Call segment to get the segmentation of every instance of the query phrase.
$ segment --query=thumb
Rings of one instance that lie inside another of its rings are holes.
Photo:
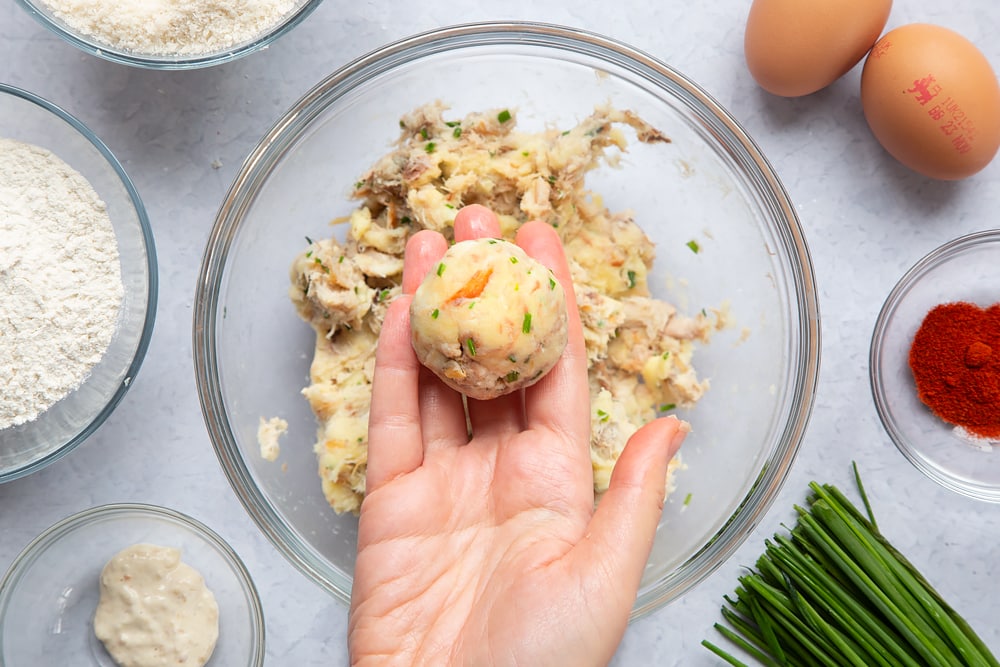
[[[586,582],[588,586],[597,587],[607,600],[620,597],[618,601],[630,609],[634,602],[662,512],[668,463],[680,447],[691,426],[672,416],[654,420],[636,431],[626,445],[615,466],[608,489],[603,496],[589,524],[587,537],[576,546],[574,556],[583,571],[598,573],[607,580]]]

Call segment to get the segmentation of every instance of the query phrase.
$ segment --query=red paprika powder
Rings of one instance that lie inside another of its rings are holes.
[[[974,436],[990,439],[1000,439],[1000,303],[984,308],[965,302],[940,304],[928,312],[914,337],[909,356],[909,363],[920,399],[933,413],[946,422],[962,427]]]

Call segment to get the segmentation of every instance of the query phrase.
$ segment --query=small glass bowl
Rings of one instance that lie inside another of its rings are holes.
[[[115,334],[103,357],[80,386],[32,421],[0,430],[0,483],[29,474],[60,458],[82,442],[101,425],[122,399],[137,373],[147,350],[154,323],[157,297],[157,267],[152,233],[145,209],[135,188],[119,162],[101,140],[81,122],[62,109],[26,91],[0,83],[0,137],[38,146],[49,150],[86,178],[106,205],[118,244],[124,295]]]
[[[93,632],[93,618],[99,599],[99,579],[102,568],[118,551],[137,543],[148,543],[181,549],[181,560],[200,572],[219,604],[219,639],[207,666],[263,666],[265,629],[262,608],[256,589],[241,559],[220,536],[201,523],[181,513],[161,507],[139,504],[111,504],[85,510],[56,523],[32,541],[15,559],[0,584],[0,664],[10,667],[37,667],[43,665],[93,665],[112,667],[116,665]]]
[[[968,302],[986,307],[1000,300],[1000,229],[970,234],[951,241],[929,253],[908,271],[889,294],[875,324],[870,353],[870,381],[878,414],[887,432],[902,454],[922,472],[942,486],[965,496],[991,502],[1000,502],[1000,446],[991,446],[987,441],[973,439],[936,416],[919,400],[908,360],[912,340],[927,313],[937,305],[953,302]]]
[[[295,7],[270,28],[248,40],[234,44],[220,50],[207,51],[203,53],[179,55],[144,53],[117,48],[92,35],[84,34],[59,17],[44,0],[15,0],[25,10],[47,29],[62,39],[85,52],[110,61],[145,69],[174,70],[195,69],[226,63],[265,48],[301,22],[320,4],[323,0],[298,0]]]

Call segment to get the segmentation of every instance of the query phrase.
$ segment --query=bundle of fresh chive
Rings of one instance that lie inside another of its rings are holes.
[[[948,605],[915,568],[880,535],[856,468],[855,479],[868,516],[863,515],[835,486],[812,483],[807,508],[797,507],[798,519],[788,535],[777,535],[765,543],[765,550],[753,569],[740,578],[734,599],[726,595],[722,615],[731,627],[716,622],[715,628],[727,639],[765,666],[924,667],[999,667],[996,659],[967,623]],[[707,640],[701,643],[729,664],[746,667],[741,661]]]

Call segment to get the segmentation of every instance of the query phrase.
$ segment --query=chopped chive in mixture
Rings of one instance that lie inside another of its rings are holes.
[[[497,119],[501,123],[505,123],[511,119],[511,115],[509,110],[505,109],[498,113]]]
[[[341,255],[338,260],[338,263],[343,263],[345,256],[343,255]]]
[[[689,240],[686,245],[689,249],[696,254],[700,251],[700,247],[698,243],[694,240]]]
[[[549,279],[549,284],[550,290],[554,290],[556,286],[556,282],[555,279],[550,276]]]
[[[412,219],[408,216],[403,216],[400,221],[403,224],[410,224]]]
[[[455,127],[459,126],[461,122],[459,121],[447,121],[446,120],[445,125],[449,127]]]
[[[518,262],[518,261],[517,257],[513,256],[510,257],[510,262],[513,264],[517,264]]]
[[[307,244],[312,245],[314,242],[307,234],[305,237]]]
[[[692,497],[692,493],[689,492],[685,497],[683,503],[685,507],[689,505],[691,501]]]
[[[674,403],[668,403],[659,405],[659,411],[664,412],[675,409],[677,405]]]
[[[467,349],[470,356],[476,356],[476,348],[474,340],[470,336],[466,342]]]
[[[512,354],[507,357],[507,359],[513,363],[516,363],[517,360],[515,356]]]
[[[508,372],[505,378],[506,382],[511,383],[515,381],[519,378],[519,372],[515,370]]]
[[[665,360],[669,358],[670,354],[670,351],[665,351],[661,356],[661,358]]]
[[[425,140],[429,138],[428,132],[426,127],[422,127],[420,130],[420,134],[421,138]]]
[[[628,285],[630,289],[636,287],[636,273],[632,270],[627,271]]]
[[[423,149],[429,154],[434,152],[436,148],[436,144],[433,142],[428,142]]]
[[[531,325],[532,317],[531,313],[525,313],[522,324],[522,332],[526,334],[530,333],[531,329]]]
[[[460,138],[462,133],[462,128],[456,126],[453,130],[452,134],[454,138]]]
[[[445,269],[445,265],[443,262],[438,264],[436,272],[436,276],[440,276],[444,273]]]
[[[596,413],[599,418],[599,421],[603,423],[609,420],[610,416],[607,412],[601,409],[597,409]]]

